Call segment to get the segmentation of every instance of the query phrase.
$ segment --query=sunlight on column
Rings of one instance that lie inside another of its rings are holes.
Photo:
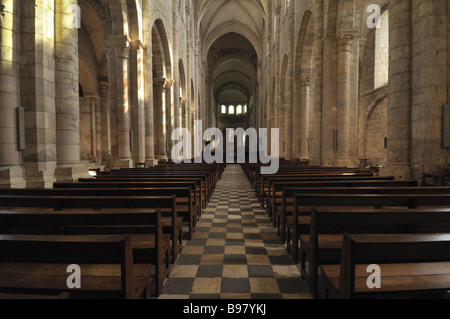
[[[0,28],[1,34],[1,45],[3,49],[2,52],[2,61],[12,62],[13,60],[13,13],[14,8],[13,5],[13,0],[6,0],[1,2],[5,6],[4,13],[3,11],[4,16],[2,19],[1,30]]]

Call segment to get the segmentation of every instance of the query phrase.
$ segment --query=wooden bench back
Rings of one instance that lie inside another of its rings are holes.
[[[398,263],[417,263],[450,261],[450,235],[446,234],[433,234],[377,235],[352,235],[346,234],[344,238],[341,261],[341,266],[339,290],[341,298],[351,298],[355,292],[355,265],[360,264],[375,264]]]
[[[132,243],[130,235],[86,236],[72,236],[50,235],[43,236],[31,235],[0,235],[0,249],[3,257],[8,259],[12,258],[16,262],[62,263],[69,265],[74,264],[117,264],[121,265],[122,298],[131,298],[135,297],[134,284],[134,275]]]
[[[365,206],[378,208],[388,206],[402,206],[410,208],[416,208],[422,206],[436,206],[441,207],[446,206],[450,206],[450,194],[351,194],[301,194],[297,193],[294,197],[294,213],[298,210],[299,206]]]
[[[161,196],[157,197],[145,196],[63,196],[20,195],[0,195],[0,207],[46,207],[58,209],[71,208],[89,208],[93,209],[112,208],[170,208],[176,212],[176,196]]]

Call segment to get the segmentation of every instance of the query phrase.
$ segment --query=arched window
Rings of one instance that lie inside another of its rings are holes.
[[[243,113],[243,109],[242,105],[238,105],[236,110],[236,114],[239,115]]]
[[[222,105],[221,108],[221,113],[223,114],[227,114],[227,107],[224,105]]]
[[[247,114],[248,111],[247,106],[248,105],[244,105],[243,112],[245,114]]]
[[[389,18],[388,11],[385,11],[380,18],[379,24],[375,31],[375,54],[374,77],[374,89],[377,89],[387,84],[389,80]]]
[[[230,105],[229,108],[229,112],[227,113],[231,115],[235,114],[235,109],[234,105]]]

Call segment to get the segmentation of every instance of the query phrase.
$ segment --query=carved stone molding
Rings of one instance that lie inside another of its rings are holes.
[[[338,50],[341,51],[351,51],[353,46],[353,42],[355,38],[355,35],[350,33],[339,33],[338,35],[337,33]]]

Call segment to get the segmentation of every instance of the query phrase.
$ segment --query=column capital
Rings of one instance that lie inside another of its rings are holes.
[[[310,75],[301,75],[300,80],[300,82],[301,86],[305,88],[309,88],[312,84],[312,76]]]
[[[357,32],[356,31],[352,31],[348,30],[350,31],[341,31],[336,34],[336,37],[338,45],[338,50],[341,51],[351,51],[353,46],[353,42],[354,40],[357,36]]]
[[[146,47],[141,40],[138,39],[138,40],[131,41],[130,46],[132,50],[146,49]]]
[[[153,81],[153,83],[156,87],[164,89],[166,88],[167,80],[166,78],[154,78]]]
[[[120,35],[122,36],[110,36],[106,39],[104,45],[106,50],[107,49],[113,49],[119,57],[129,58],[129,53],[131,45],[131,41],[129,37],[125,35]]]

